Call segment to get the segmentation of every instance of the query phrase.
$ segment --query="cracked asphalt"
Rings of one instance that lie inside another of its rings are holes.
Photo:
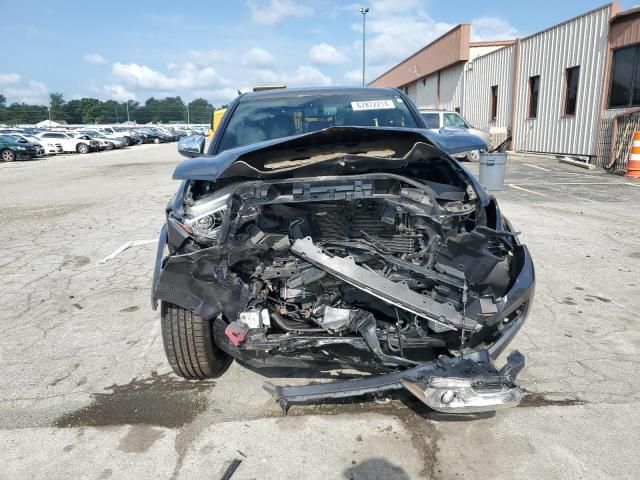
[[[640,306],[640,182],[561,164],[552,159],[522,158],[509,162],[505,190],[497,193],[502,208],[530,247],[537,270],[537,292],[528,323],[512,345],[527,356],[527,366],[518,379],[528,392],[522,405],[515,409],[462,418],[437,415],[402,393],[385,402],[366,401],[294,408],[285,417],[261,386],[266,377],[235,364],[220,379],[189,384],[173,375],[165,361],[157,313],[150,310],[149,291],[155,248],[152,244],[130,248],[102,266],[95,263],[128,241],[156,239],[163,220],[163,208],[177,187],[170,174],[179,160],[175,144],[142,146],[119,151],[0,165],[0,292],[1,320],[0,374],[0,478],[60,479],[93,478],[220,478],[232,460],[242,460],[232,479],[461,479],[561,478],[566,479],[637,479],[640,420],[640,325],[636,316]],[[270,381],[294,383],[305,379],[275,379]]]

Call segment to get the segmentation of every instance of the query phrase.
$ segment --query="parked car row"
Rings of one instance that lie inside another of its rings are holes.
[[[136,145],[152,143],[156,144],[176,141],[183,137],[193,135],[206,135],[206,127],[146,126],[123,126],[85,125],[79,126],[44,128],[29,127],[21,128],[0,128],[0,161],[7,162],[26,159],[34,159],[48,155],[67,153],[76,153],[83,154],[130,147]]]

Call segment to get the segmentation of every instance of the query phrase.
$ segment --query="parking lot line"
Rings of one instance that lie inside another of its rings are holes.
[[[616,185],[626,185],[637,186],[633,184],[628,182],[546,182],[544,183],[533,183],[517,184],[520,185],[532,186],[553,185],[603,185],[607,186]]]
[[[531,164],[527,163],[524,163],[524,165],[547,172],[551,171],[550,170],[546,168]]]
[[[531,193],[542,196],[546,196],[545,194],[532,190],[518,186],[519,185],[507,184],[509,187]]]
[[[625,182],[626,185],[637,187],[640,187],[640,184],[637,184],[629,182]]]

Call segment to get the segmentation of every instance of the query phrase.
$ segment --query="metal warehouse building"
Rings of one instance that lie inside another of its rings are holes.
[[[470,25],[459,25],[398,64],[371,82],[372,86],[390,86],[402,88],[420,108],[455,110],[459,112],[474,126],[489,130],[492,135],[492,145],[496,145],[511,135],[511,148],[517,151],[562,154],[585,157],[604,165],[628,131],[623,127],[640,119],[640,54],[640,7],[621,12],[617,4],[608,4],[524,38],[506,41],[486,42],[470,42]]]

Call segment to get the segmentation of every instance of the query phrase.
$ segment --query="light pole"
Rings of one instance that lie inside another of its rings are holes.
[[[365,86],[365,44],[366,22],[366,14],[371,10],[368,8],[360,8],[359,10],[362,15],[363,19],[363,24],[362,47],[362,85]]]

